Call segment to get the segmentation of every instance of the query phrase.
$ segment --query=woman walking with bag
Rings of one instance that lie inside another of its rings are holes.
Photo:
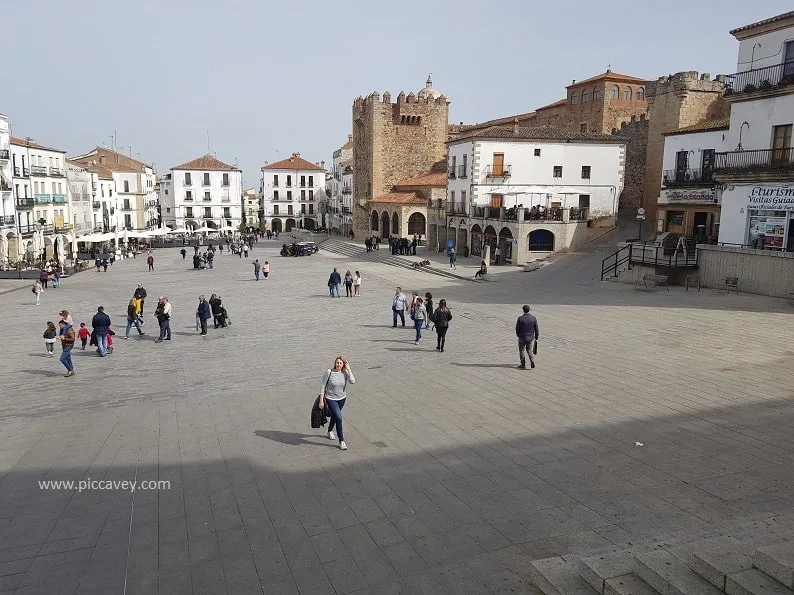
[[[440,299],[438,308],[434,312],[433,319],[437,336],[437,345],[436,349],[441,352],[444,352],[445,339],[449,324],[452,318],[451,312],[447,307],[446,299]]]
[[[421,331],[427,317],[427,311],[423,303],[422,298],[416,297],[415,304],[411,311],[411,317],[414,323],[416,334],[415,341],[415,345],[418,345],[422,337]]]
[[[328,439],[335,440],[334,428],[336,428],[341,451],[348,449],[344,440],[342,412],[347,396],[345,391],[347,384],[355,384],[355,379],[348,362],[340,356],[335,359],[333,369],[328,369],[323,376],[318,405],[320,409],[324,409],[331,418],[328,431]]]

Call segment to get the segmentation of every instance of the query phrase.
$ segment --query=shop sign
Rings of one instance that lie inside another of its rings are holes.
[[[747,206],[750,209],[783,211],[790,211],[794,210],[794,186],[755,186],[749,189],[748,203]]]
[[[714,204],[719,202],[716,196],[716,191],[712,189],[687,189],[683,190],[677,189],[669,189],[661,191],[659,203],[709,203]]]

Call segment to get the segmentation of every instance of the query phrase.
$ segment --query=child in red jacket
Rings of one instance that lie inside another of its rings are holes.
[[[80,324],[80,328],[78,332],[78,337],[81,341],[82,350],[85,350],[88,339],[89,339],[90,333],[87,328],[84,322]]]

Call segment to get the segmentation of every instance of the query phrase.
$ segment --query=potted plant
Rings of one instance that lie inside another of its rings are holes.
[[[757,91],[756,86],[751,83],[749,83],[744,87],[743,92],[746,93],[751,93]]]
[[[765,79],[760,82],[759,87],[762,90],[768,90],[772,88],[772,85],[769,80]]]

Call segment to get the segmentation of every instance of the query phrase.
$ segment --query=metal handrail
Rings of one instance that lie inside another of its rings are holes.
[[[611,276],[617,277],[619,267],[627,263],[630,270],[633,265],[671,268],[686,267],[697,267],[699,262],[699,250],[695,249],[694,254],[684,251],[676,250],[668,254],[664,254],[665,247],[647,241],[638,241],[622,247],[602,260],[601,278],[602,282],[608,274],[615,273]],[[653,257],[648,257],[646,247],[651,244],[655,247]],[[635,246],[643,248],[635,251]],[[660,258],[659,250],[663,250]],[[638,251],[642,254],[634,254]]]
[[[723,173],[730,172],[787,170],[794,169],[794,148],[786,147],[786,148],[754,150],[741,150],[715,153],[715,160],[714,171]]]
[[[726,94],[751,93],[757,91],[770,90],[777,87],[794,85],[794,61],[788,61],[776,65],[753,69],[736,73],[726,76]]]

